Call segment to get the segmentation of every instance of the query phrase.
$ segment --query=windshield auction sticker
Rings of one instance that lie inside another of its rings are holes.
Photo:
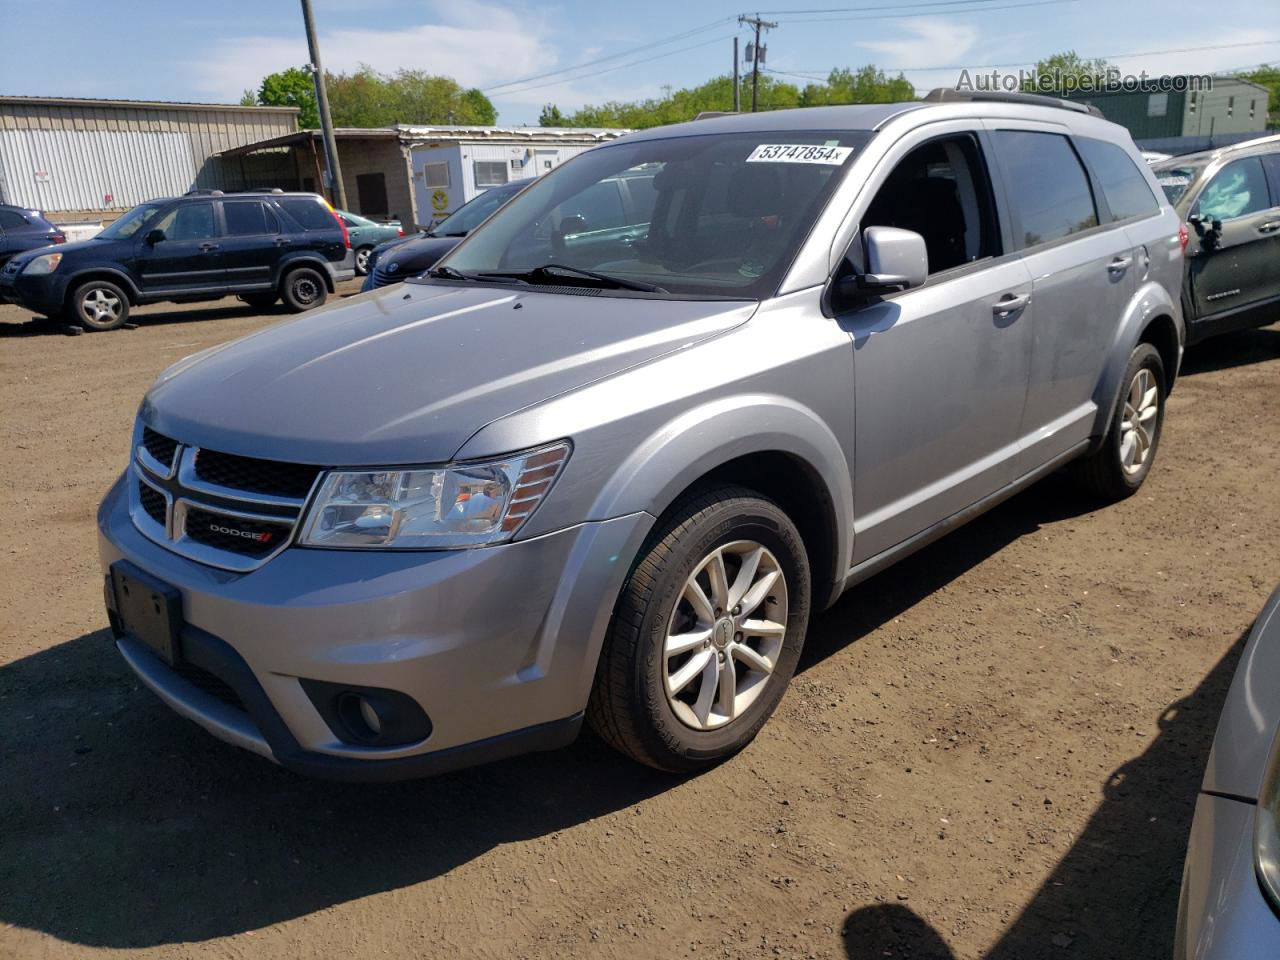
[[[832,165],[842,164],[853,151],[853,147],[846,147],[826,145],[762,144],[756,147],[748,157],[746,162],[801,163]]]

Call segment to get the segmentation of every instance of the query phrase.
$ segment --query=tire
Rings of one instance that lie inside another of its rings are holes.
[[[1077,481],[1088,491],[1106,501],[1118,501],[1135,493],[1142,485],[1150,471],[1158,449],[1167,393],[1165,372],[1160,354],[1150,343],[1140,343],[1134,350],[1121,380],[1122,388],[1104,440],[1099,449],[1073,465]],[[1136,410],[1139,415],[1135,423],[1131,414]]]
[[[100,332],[116,329],[125,323],[128,317],[130,305],[127,295],[118,285],[104,280],[91,280],[75,288],[67,303],[67,314],[72,320],[90,331]]]
[[[811,597],[810,571],[805,546],[795,525],[777,505],[749,489],[726,487],[706,492],[673,508],[652,534],[622,589],[597,668],[586,717],[597,734],[614,748],[640,762],[671,772],[699,772],[737,753],[751,741],[781,700],[799,657],[809,617]],[[744,593],[749,603],[755,593],[758,606],[735,616],[732,608],[717,618],[715,611]],[[700,588],[705,614],[700,617],[691,601],[690,580]],[[749,589],[736,578],[754,555],[756,562]],[[720,591],[711,578],[717,554],[724,560]],[[727,694],[725,665],[731,668],[736,698]],[[770,635],[756,635],[742,627],[770,627]],[[668,634],[682,638],[673,644]]]
[[[369,258],[374,247],[366,245],[356,249],[354,257],[354,267],[356,275],[361,276],[366,276],[369,272]]]
[[[240,299],[249,306],[256,309],[263,310],[269,309],[276,304],[279,299],[279,295],[273,292],[268,293],[261,293],[241,294]]]
[[[328,296],[325,280],[317,270],[309,267],[300,267],[292,270],[285,276],[281,284],[281,295],[285,305],[291,312],[302,312],[322,305]]]

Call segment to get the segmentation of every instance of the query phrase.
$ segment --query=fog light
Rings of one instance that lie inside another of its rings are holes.
[[[381,688],[365,687],[300,678],[300,683],[320,715],[338,739],[346,743],[368,746],[386,747],[418,742],[430,736],[432,727],[430,720],[422,708],[413,698],[402,692]]]
[[[381,733],[382,727],[382,722],[372,704],[366,699],[362,697],[357,697],[360,716],[364,722],[370,729],[375,736]]]

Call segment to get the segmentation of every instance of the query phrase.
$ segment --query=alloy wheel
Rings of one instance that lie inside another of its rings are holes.
[[[80,307],[82,314],[86,320],[93,324],[102,325],[114,322],[120,315],[122,304],[121,298],[103,288],[94,287],[82,297]]]
[[[670,705],[678,720],[697,730],[711,730],[728,724],[747,710],[770,681],[785,640],[788,602],[786,578],[775,555],[755,541],[741,540],[719,546],[698,563],[686,581],[671,616],[662,654],[664,687]]]
[[[1158,384],[1150,369],[1143,367],[1137,371],[1126,394],[1120,428],[1120,461],[1126,474],[1133,475],[1141,471],[1150,455],[1154,440],[1160,401]]]

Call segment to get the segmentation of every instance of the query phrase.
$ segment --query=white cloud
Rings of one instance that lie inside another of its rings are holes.
[[[394,30],[351,29],[320,29],[319,41],[323,63],[328,72],[351,72],[366,63],[381,72],[412,68],[452,77],[462,85],[484,87],[515,77],[553,69],[559,57],[546,38],[546,28],[538,19],[491,4],[467,4],[465,22],[457,22],[458,6],[441,2],[434,5],[439,23],[410,25]],[[300,23],[296,36],[253,35],[226,39],[212,45],[210,58],[190,64],[193,86],[210,99],[235,101],[245,89],[255,89],[266,74],[305,63],[309,57]]]
[[[862,41],[857,45],[887,55],[887,61],[876,65],[888,70],[934,63],[951,64],[961,62],[978,41],[979,33],[977,27],[942,18],[921,18],[903,25],[903,29],[914,36],[900,40]]]

